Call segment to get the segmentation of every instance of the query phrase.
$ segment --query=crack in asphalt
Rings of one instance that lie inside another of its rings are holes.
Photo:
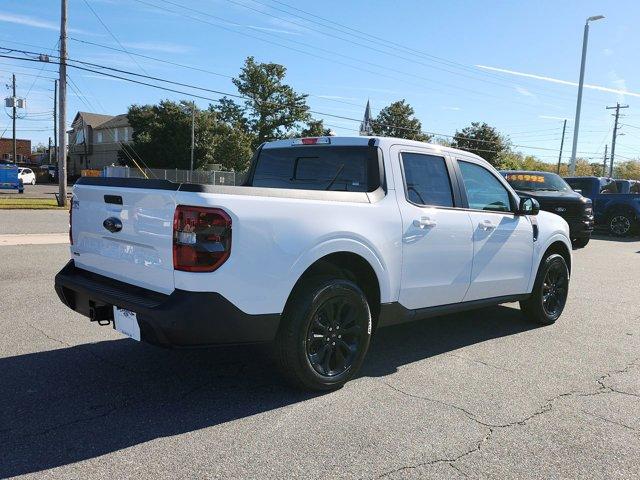
[[[471,448],[452,458],[439,458],[418,463],[414,465],[406,465],[383,473],[373,478],[381,479],[402,471],[411,470],[422,467],[445,463],[467,478],[465,473],[455,466],[456,462],[467,456],[479,451],[485,443],[489,441],[496,430],[509,428],[520,425],[524,425],[532,419],[551,411],[555,402],[563,398],[574,396],[589,396],[613,393],[630,394],[627,392],[621,392],[605,385],[604,380],[614,375],[626,373],[632,368],[637,367],[640,358],[636,358],[622,369],[609,372],[597,378],[596,381],[599,385],[598,391],[594,392],[572,391],[561,393],[551,398],[532,414],[524,418],[504,424],[491,424],[478,419],[477,415],[462,407],[440,400],[407,392],[381,379],[380,383],[404,396],[436,403],[462,412],[467,418],[488,429],[487,433]],[[588,412],[583,412],[608,422],[638,432],[639,430],[624,424],[613,421]],[[629,395],[640,396],[635,394]]]
[[[514,371],[510,369],[500,366],[496,365],[474,358],[472,358],[456,354],[450,353],[446,356],[449,356],[458,358],[474,363],[478,363],[485,366],[498,370],[514,373]]]
[[[582,413],[592,416],[608,423],[609,423],[620,426],[633,431],[640,434],[640,430],[634,427],[627,425],[623,423],[612,420],[600,415],[581,409]]]

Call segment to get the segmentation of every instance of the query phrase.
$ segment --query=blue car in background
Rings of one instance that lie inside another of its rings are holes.
[[[0,189],[5,189],[18,190],[18,193],[22,194],[24,191],[24,187],[21,179],[19,179],[18,170],[17,165],[4,164],[6,165],[0,165]]]

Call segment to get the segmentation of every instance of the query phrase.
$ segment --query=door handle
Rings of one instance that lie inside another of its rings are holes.
[[[483,230],[487,231],[495,229],[497,225],[487,219],[486,219],[479,223],[479,227]]]
[[[423,216],[418,219],[414,220],[413,224],[417,227],[422,229],[435,227],[438,223],[436,221],[426,216]]]

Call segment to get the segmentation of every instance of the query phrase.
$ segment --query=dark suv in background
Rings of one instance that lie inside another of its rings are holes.
[[[575,249],[585,247],[589,242],[594,226],[593,210],[591,200],[574,191],[559,175],[550,172],[534,171],[501,171],[502,174],[519,195],[535,198],[539,203],[541,209],[561,216],[569,225],[572,245]]]

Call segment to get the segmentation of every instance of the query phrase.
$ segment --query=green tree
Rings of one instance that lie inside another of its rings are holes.
[[[331,130],[329,128],[325,128],[324,125],[323,120],[318,120],[312,119],[308,121],[307,126],[298,134],[302,137],[309,137],[328,136],[331,134]]]
[[[420,121],[416,118],[414,109],[404,99],[393,103],[382,109],[372,122],[373,134],[383,136],[401,138],[426,142],[431,141],[431,136],[422,132],[422,126]]]
[[[452,144],[453,147],[468,151],[478,155],[486,160],[494,166],[499,166],[500,156],[510,150],[510,142],[508,137],[502,135],[494,128],[483,122],[473,122],[470,126],[466,127],[460,131],[456,131]]]
[[[283,138],[298,130],[301,123],[309,120],[309,108],[306,103],[307,95],[296,93],[292,87],[283,83],[286,72],[286,68],[282,65],[274,63],[257,63],[251,55],[246,61],[238,77],[232,80],[240,95],[246,98],[243,112],[246,119],[248,128],[255,136],[252,147],[256,148],[263,142],[274,139]]]
[[[614,177],[622,179],[627,179],[640,180],[640,160],[631,160],[627,161],[619,162],[614,162]]]
[[[120,158],[127,164],[130,155],[139,162],[138,155],[148,167],[188,169],[190,165],[191,128],[192,103],[187,101],[176,102],[165,100],[156,105],[131,105],[128,111],[128,120],[133,130],[133,141],[130,148],[125,149],[128,155],[121,151]],[[215,118],[209,111],[196,108],[195,113],[195,146],[194,153],[195,163],[194,168],[201,168],[214,161],[213,142]]]

